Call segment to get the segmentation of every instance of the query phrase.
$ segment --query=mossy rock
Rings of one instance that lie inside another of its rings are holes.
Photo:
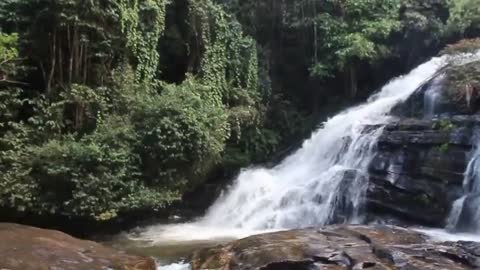
[[[480,108],[480,61],[476,61],[471,63],[459,66],[453,66],[446,69],[445,76],[445,94],[450,103],[452,104],[459,113],[468,114],[476,113]]]
[[[473,53],[479,50],[480,50],[480,38],[475,38],[477,39],[465,39],[458,42],[457,43],[448,45],[446,48],[442,50],[440,54],[443,55],[453,55],[461,53]]]

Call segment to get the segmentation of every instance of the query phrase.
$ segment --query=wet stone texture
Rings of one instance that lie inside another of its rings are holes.
[[[379,219],[397,219],[402,224],[419,224],[438,227],[443,227],[450,211],[453,201],[461,196],[464,175],[473,147],[472,142],[473,134],[479,130],[480,124],[480,118],[477,114],[469,116],[451,116],[430,120],[409,118],[403,119],[386,126],[379,140],[376,153],[369,167],[369,186],[367,194],[367,211],[370,216]]]
[[[58,231],[47,230],[15,224],[0,223],[0,269],[5,270],[119,270],[156,270],[155,262],[150,258],[127,255],[106,247],[94,242],[81,240],[72,237]]]
[[[233,242],[227,245],[199,251],[194,254],[192,260],[192,270],[204,269],[217,270],[357,270],[365,269],[376,270],[449,270],[479,269],[480,265],[480,244],[467,242],[445,243],[431,243],[425,235],[405,228],[378,225],[376,226],[335,226],[319,229],[308,229],[280,232],[254,236]]]

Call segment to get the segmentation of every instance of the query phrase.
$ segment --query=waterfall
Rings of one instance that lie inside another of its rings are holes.
[[[480,231],[480,208],[477,206],[480,205],[480,129],[477,129],[472,139],[474,146],[470,160],[464,173],[463,188],[463,195],[454,202],[447,221],[446,229],[452,231],[461,231],[479,233]],[[457,58],[456,65],[461,65],[476,61],[480,61],[480,51],[478,51],[474,54],[464,55]],[[467,92],[467,104],[470,104],[471,93]]]
[[[202,221],[206,225],[255,229],[295,228],[332,223],[360,222],[361,217],[359,211],[362,204],[363,194],[366,190],[367,167],[373,156],[376,139],[381,133],[383,126],[365,128],[366,124],[382,124],[388,121],[386,116],[379,117],[378,122],[368,118],[371,116],[363,110],[364,118],[359,121],[349,121],[346,114],[332,122],[339,130],[331,130],[326,126],[323,130],[333,131],[334,133],[317,134],[311,141],[306,143],[303,149],[280,165],[272,169],[254,169],[244,171],[238,178],[231,190],[221,198],[209,211]]]
[[[442,88],[444,79],[444,75],[440,75],[435,78],[434,79],[429,87],[425,92],[424,97],[424,112],[425,118],[431,118],[438,114],[440,112],[439,109],[440,106],[442,101]]]
[[[384,126],[393,119],[389,114],[394,106],[404,101],[418,88],[446,64],[445,58],[435,58],[420,66],[407,75],[396,79],[384,86],[381,91],[370,98],[367,103],[347,110],[330,119],[305,142],[300,150],[272,169],[258,168],[248,169],[242,172],[231,187],[209,210],[205,217],[198,222],[207,226],[250,229],[255,230],[287,228],[297,228],[335,223],[356,223],[362,221],[361,211],[365,191],[368,185],[367,167],[373,157],[377,140]]]
[[[362,209],[368,184],[368,166],[374,156],[378,138],[384,127],[394,119],[390,114],[393,107],[405,101],[424,83],[448,63],[446,57],[437,57],[421,65],[406,75],[392,80],[364,104],[345,110],[327,121],[308,139],[298,151],[273,168],[251,168],[243,170],[228,190],[214,203],[205,216],[193,223],[172,225],[161,225],[148,228],[136,238],[160,243],[162,241],[199,241],[225,237],[238,238],[265,231],[323,225],[335,223],[362,223]]]
[[[437,57],[421,65],[406,75],[392,80],[364,104],[345,110],[327,121],[308,139],[298,151],[273,168],[251,168],[243,170],[228,190],[214,203],[205,216],[192,223],[152,226],[131,238],[150,242],[154,245],[164,243],[200,243],[213,240],[228,240],[240,238],[259,233],[294,228],[299,228],[337,223],[359,223],[363,221],[362,211],[368,184],[368,167],[375,153],[378,139],[386,125],[395,119],[390,113],[394,107],[405,101],[426,82],[431,79],[448,64],[462,64],[480,59],[480,52],[476,54],[467,54],[456,57]],[[480,192],[479,170],[480,166],[480,149],[471,161],[466,174],[469,179],[465,185],[471,187],[471,191]],[[426,101],[430,102],[429,109],[432,117],[436,112],[436,97],[426,97]],[[188,264],[174,264],[167,266],[160,266],[160,269],[190,269]],[[428,89],[430,94],[437,94],[440,82],[433,82],[434,90]],[[464,205],[465,197],[455,205]],[[458,209],[458,220],[463,211]],[[451,217],[453,223],[457,217]],[[480,211],[477,211],[478,216],[480,221]]]
[[[339,223],[361,223],[365,197],[368,186],[368,167],[375,153],[378,139],[386,125],[395,119],[390,113],[394,107],[404,102],[421,86],[436,75],[448,64],[456,64],[457,57],[453,58],[444,56],[434,58],[416,68],[408,74],[392,80],[363,104],[347,109],[325,122],[303,145],[298,151],[273,168],[250,168],[243,170],[233,183],[208,211],[205,216],[191,223],[168,225],[158,225],[147,228],[132,238],[159,244],[163,242],[197,242],[235,239],[262,232]],[[471,55],[462,55],[460,62],[472,59]],[[479,59],[480,53],[474,56]]]
[[[480,134],[477,134],[473,139],[476,143],[476,145],[469,163],[464,174],[463,189],[463,196],[458,199],[454,202],[449,216],[447,222],[447,229],[452,230],[458,230],[472,232],[480,232],[480,208],[478,208],[480,201]]]

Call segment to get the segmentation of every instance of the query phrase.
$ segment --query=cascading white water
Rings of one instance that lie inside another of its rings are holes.
[[[458,199],[453,203],[451,211],[447,220],[447,230],[454,231],[460,230],[477,233],[480,233],[480,209],[478,205],[480,202],[480,132],[478,129],[476,134],[474,135],[472,139],[475,144],[471,158],[464,174],[463,189],[463,196]],[[461,57],[459,57],[459,61],[455,64],[461,65],[476,61],[480,61],[480,50],[476,52],[476,53]],[[470,104],[470,97],[467,91],[467,104]]]
[[[455,201],[447,221],[447,229],[452,230],[460,229],[472,232],[480,232],[480,209],[476,205],[472,206],[472,204],[478,203],[480,198],[480,136],[475,136],[476,145],[470,161],[464,174],[464,180],[463,185],[464,195]]]
[[[361,217],[358,212],[362,204],[363,194],[367,186],[367,166],[371,160],[376,142],[384,125],[390,121],[389,113],[394,106],[405,100],[424,82],[435,74],[446,62],[444,58],[435,58],[416,69],[406,76],[393,80],[365,104],[347,110],[332,118],[307,141],[300,150],[272,169],[250,169],[242,172],[228,192],[218,200],[199,223],[208,226],[254,229],[294,228],[328,224],[334,222],[358,222]]]
[[[164,266],[159,266],[158,269],[161,270],[188,270],[190,269],[190,265],[185,263],[176,263],[172,264]]]
[[[340,223],[358,221],[360,217],[358,211],[361,206],[361,199],[366,187],[365,174],[372,155],[376,140],[382,129],[381,125],[366,131],[365,124],[382,124],[388,121],[384,114],[375,119],[371,119],[371,115],[364,107],[358,114],[364,114],[360,121],[350,121],[348,112],[331,121],[313,137],[311,141],[306,143],[303,149],[280,165],[272,169],[254,169],[245,171],[240,175],[232,189],[215,204],[201,222],[206,225],[213,226],[244,228],[258,230],[265,229],[294,228],[326,224],[336,220]],[[379,113],[382,108],[377,108]]]
[[[444,78],[444,76],[439,76],[434,79],[432,83],[429,87],[427,91],[425,91],[424,98],[424,114],[426,118],[431,118],[435,116],[439,111],[438,108],[442,99],[442,89]]]
[[[225,194],[221,196],[204,217],[192,223],[184,224],[152,226],[134,238],[150,241],[154,243],[191,241],[195,242],[216,239],[230,239],[239,238],[261,232],[342,222],[361,222],[361,210],[366,189],[368,185],[367,167],[373,157],[377,140],[383,129],[394,118],[389,115],[393,107],[409,98],[418,88],[452,60],[447,57],[437,57],[421,65],[408,74],[391,81],[377,94],[373,95],[366,103],[347,110],[330,119],[304,143],[302,148],[273,168],[252,168],[244,170]],[[472,55],[465,55],[461,59],[469,59]]]
[[[366,174],[368,165],[374,153],[376,143],[384,125],[390,122],[392,118],[389,114],[394,106],[404,101],[418,88],[447,63],[446,57],[435,58],[420,66],[407,75],[391,81],[365,103],[342,112],[329,120],[313,134],[309,140],[305,141],[302,148],[272,169],[262,168],[253,168],[244,170],[225,194],[212,206],[204,217],[193,223],[180,225],[164,225],[149,227],[139,238],[155,241],[166,238],[172,240],[203,240],[215,237],[229,236],[233,238],[246,236],[260,230],[272,230],[305,227],[315,225],[322,225],[334,222],[348,222],[352,223],[361,221],[361,216],[359,212],[368,182]]]

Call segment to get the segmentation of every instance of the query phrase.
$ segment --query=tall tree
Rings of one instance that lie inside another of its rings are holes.
[[[358,89],[357,84],[357,67],[363,60],[370,63],[387,56],[390,52],[389,48],[386,44],[386,40],[392,32],[400,27],[399,12],[401,3],[400,0],[337,0],[335,1],[326,1],[319,6],[318,10],[322,11],[315,15],[313,22],[315,33],[316,43],[315,50],[317,55],[319,52],[324,56],[323,59],[314,59],[314,65],[312,69],[315,75],[322,75],[323,70],[336,69],[343,70],[348,86],[349,94],[351,98],[355,97]]]

